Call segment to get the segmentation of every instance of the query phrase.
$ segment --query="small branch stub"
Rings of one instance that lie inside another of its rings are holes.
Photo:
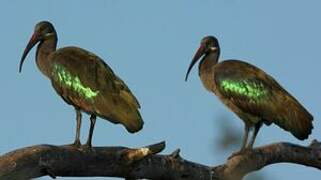
[[[176,159],[180,158],[180,149],[176,149],[175,151],[170,154],[171,157]]]
[[[151,155],[156,154],[160,152],[165,149],[165,143],[164,141],[162,142],[144,147],[136,149],[125,149],[119,153],[121,153],[121,156],[127,164],[130,164],[138,161],[142,159]]]

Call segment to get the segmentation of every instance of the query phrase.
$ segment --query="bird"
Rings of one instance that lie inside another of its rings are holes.
[[[58,39],[56,31],[52,23],[48,21],[42,21],[36,24],[33,34],[22,55],[19,66],[19,72],[21,73],[23,64],[30,50],[37,44],[36,57],[36,63],[40,71],[51,81],[51,85],[59,96],[68,104],[74,107],[76,114],[76,123],[77,121],[75,141],[71,145],[78,147],[82,145],[80,141],[80,132],[82,117],[82,113],[90,114],[90,127],[87,141],[84,147],[92,148],[92,137],[97,117],[107,120],[115,124],[122,124],[128,132],[133,133],[140,131],[143,127],[144,123],[139,111],[140,105],[138,101],[127,86],[100,57],[84,49],[78,47],[70,46],[57,49],[57,43]]]
[[[257,135],[263,124],[268,125],[275,124],[286,131],[292,133],[297,139],[302,140],[307,139],[313,128],[313,116],[288,92],[271,76],[259,68],[249,63],[239,60],[230,59],[218,62],[220,54],[220,47],[217,38],[209,35],[202,39],[199,48],[195,54],[187,70],[185,81],[187,81],[190,72],[195,64],[200,60],[199,65],[199,75],[202,82],[206,89],[214,94],[233,112],[243,121],[245,125],[243,138],[241,148],[235,155],[245,152],[252,149]],[[251,139],[248,140],[250,131],[253,131]]]

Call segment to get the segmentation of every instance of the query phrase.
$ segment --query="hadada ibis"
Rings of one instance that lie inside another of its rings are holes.
[[[218,63],[220,52],[220,47],[217,39],[212,36],[207,36],[201,40],[200,46],[193,59],[187,71],[185,81],[187,81],[188,76],[192,68],[201,57],[202,58],[199,64],[199,75],[202,82],[207,90],[212,92],[231,110],[245,123],[245,133],[240,153],[252,148],[258,132],[263,123],[267,125],[274,123],[283,129],[292,133],[297,138],[301,140],[308,138],[313,128],[312,122],[313,116],[289,93],[272,77],[260,69],[248,63],[238,60],[226,60]],[[248,137],[249,131],[254,128],[251,140],[248,143]]]
[[[102,59],[87,50],[76,47],[65,47],[56,50],[58,37],[55,28],[50,22],[42,21],[35,26],[34,32],[26,48],[23,53],[20,63],[19,72],[21,72],[23,63],[29,51],[38,43],[36,54],[36,63],[41,72],[50,79],[52,85],[55,90],[67,104],[71,105],[75,108],[77,124],[75,142],[72,144],[78,147],[82,144],[80,142],[81,112],[89,113],[91,122],[88,139],[85,146],[91,147],[92,136],[97,116],[116,124],[121,123],[130,133],[134,133],[142,129],[143,125],[143,121],[139,111],[140,106],[137,100],[127,86]]]

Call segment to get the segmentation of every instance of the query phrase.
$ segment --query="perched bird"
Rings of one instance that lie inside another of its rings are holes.
[[[231,110],[245,123],[245,133],[240,153],[247,149],[252,149],[256,137],[259,130],[263,123],[267,125],[274,123],[283,129],[292,133],[297,138],[301,140],[308,138],[313,128],[312,122],[313,116],[290,94],[273,78],[262,70],[248,63],[238,60],[226,60],[218,63],[220,52],[220,47],[217,39],[212,36],[207,36],[201,40],[200,46],[193,59],[186,73],[185,81],[187,81],[188,76],[192,68],[199,59],[202,58],[199,64],[199,75],[206,89],[212,92]],[[254,128],[251,140],[248,143],[248,135],[251,128]]]
[[[57,34],[53,25],[47,21],[41,21],[35,27],[34,32],[26,48],[23,53],[20,63],[19,72],[21,72],[23,63],[29,51],[38,43],[36,54],[36,63],[41,72],[50,79],[51,83],[55,90],[67,104],[71,105],[75,108],[77,124],[75,142],[72,144],[78,147],[81,145],[80,140],[81,112],[89,113],[91,123],[86,147],[91,147],[92,136],[97,116],[116,124],[123,124],[129,132],[134,133],[142,129],[143,125],[143,121],[139,112],[140,105],[135,97],[126,85],[101,58],[86,50],[76,47],[66,47],[56,50],[57,42]]]

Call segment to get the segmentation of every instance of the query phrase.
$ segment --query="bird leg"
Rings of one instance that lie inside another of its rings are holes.
[[[92,147],[92,137],[94,128],[96,121],[96,115],[94,115],[92,114],[90,118],[91,123],[90,126],[89,134],[86,145],[84,145],[90,148]]]
[[[247,147],[248,149],[252,149],[253,147],[253,143],[254,145],[255,140],[260,128],[261,128],[262,124],[262,122],[258,122],[260,123],[255,124],[254,130],[251,140],[248,145]]]
[[[245,127],[244,130],[245,128],[245,133],[243,137],[242,144],[240,151],[241,153],[246,147],[246,146],[248,139],[248,135],[250,130],[250,126],[246,124],[245,123]]]
[[[246,149],[247,139],[248,141],[248,135],[250,130],[250,126],[247,124],[245,124],[245,132],[243,137],[241,149],[239,151],[232,153],[232,155],[227,158],[230,159],[235,156],[242,154]]]
[[[75,108],[76,112],[76,119],[77,123],[76,130],[76,135],[75,140],[73,144],[74,146],[79,147],[81,145],[80,138],[80,133],[81,123],[81,119],[82,117],[81,112],[79,108]]]

